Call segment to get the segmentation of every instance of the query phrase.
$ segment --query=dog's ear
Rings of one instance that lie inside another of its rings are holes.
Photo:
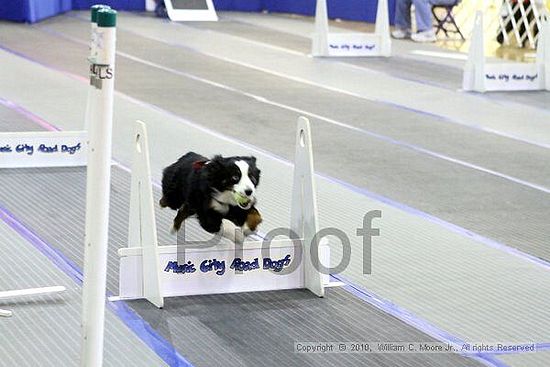
[[[210,171],[219,170],[223,168],[224,164],[224,158],[220,155],[215,155],[208,163],[207,165]]]
[[[212,163],[219,164],[223,161],[223,157],[220,155],[216,155],[209,161]]]
[[[205,177],[210,186],[220,190],[224,189],[225,185],[225,176],[227,176],[225,167],[224,162],[224,158],[220,155],[215,155],[205,166],[205,168],[202,172],[203,177]]]
[[[256,164],[256,157],[254,156],[250,156],[249,158],[252,163]]]

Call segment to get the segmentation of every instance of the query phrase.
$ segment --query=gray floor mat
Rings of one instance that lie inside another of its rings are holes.
[[[550,153],[545,149],[453,124],[444,123],[438,118],[318,89],[231,65],[157,42],[136,37],[119,29],[119,49],[165,66],[215,80],[273,100],[344,122],[369,134],[347,129],[313,118],[317,168],[341,179],[437,216],[443,219],[543,258],[550,259],[550,248],[545,245],[550,237],[546,223],[548,204],[546,194],[500,178],[420,153],[404,146],[375,138],[372,134],[378,134],[458,159],[526,181],[550,187],[549,167],[545,164]],[[117,89],[223,133],[262,147],[289,159],[293,153],[293,128],[296,112],[251,102],[250,98],[150,67],[123,57],[118,57]],[[36,42],[48,42],[51,47],[42,51],[32,50],[35,57],[72,72],[78,72],[79,59],[86,50],[84,46],[25,28],[26,42],[21,42],[19,37],[4,35],[5,44],[28,53]],[[80,20],[66,17],[50,20],[46,25],[64,33],[85,39],[86,29]],[[59,60],[56,53],[68,48],[73,50],[66,59]],[[183,98],[166,98],[167,95],[187,96]],[[262,128],[250,128],[250,121]]]
[[[81,297],[82,289],[67,275],[60,270],[45,256],[36,249],[24,238],[0,220],[0,251],[3,255],[0,261],[0,290],[8,290],[61,285],[67,288],[65,292],[54,295],[23,297],[12,300],[0,300],[0,307],[12,310],[14,315],[10,318],[0,318],[0,367],[49,366],[78,366],[81,346]],[[106,322],[104,358],[104,366],[134,366],[153,367],[165,365],[161,359],[129,330],[113,312],[107,309],[105,318]],[[2,193],[10,191],[3,188]],[[0,176],[5,173],[0,169]]]
[[[453,67],[438,63],[436,58],[432,62],[425,60],[416,60],[405,54],[401,55],[400,51],[394,49],[394,53],[391,58],[333,58],[333,60],[389,74],[395,77],[420,83],[425,83],[447,89],[457,90],[462,88],[462,82],[463,72],[461,68]],[[293,34],[281,32],[268,28],[250,24],[231,19],[231,14],[227,14],[228,18],[221,22],[195,23],[190,26],[200,29],[226,33],[254,41],[276,46],[286,49],[307,54],[311,53],[311,45],[310,34],[304,34],[300,36]],[[498,92],[485,94],[484,97],[505,103],[519,103],[547,110],[550,103],[550,92],[524,92],[520,93]],[[308,21],[308,18],[302,18],[301,21]],[[269,18],[265,17],[268,23]]]
[[[29,131],[36,131],[41,130],[41,127],[36,124],[12,109],[2,104],[2,102],[9,103],[7,101],[0,99],[0,132],[6,132]]]
[[[533,251],[544,251],[544,239],[548,237],[542,219],[547,211],[544,197],[532,197],[524,204],[539,203],[529,212],[519,205],[529,193],[508,190],[511,186],[502,185],[500,181],[466,173],[460,168],[433,163],[433,159],[423,159],[415,154],[404,154],[398,149],[385,149],[383,144],[370,139],[353,137],[315,120],[314,136],[317,167],[338,177],[372,189],[420,208],[435,206],[444,218],[463,225],[464,211],[469,215],[468,229],[516,244],[524,249],[533,244]],[[378,123],[357,126],[381,129],[384,133],[445,151],[454,157],[458,155],[518,176],[538,182],[546,182],[545,151],[491,135],[468,130],[461,131],[428,117],[424,121],[409,111],[401,115],[394,109],[378,109],[380,104],[370,103],[365,111],[351,98],[337,99],[340,110],[325,101],[336,97],[330,93],[318,93],[297,83],[281,82],[276,78],[261,76],[257,73],[189,53],[182,55],[168,53],[166,45],[144,42],[143,50],[138,49],[143,38],[126,36],[121,32],[120,42],[128,45],[126,51],[132,53],[138,50],[148,57],[147,49],[157,57],[154,61],[173,68],[183,65],[208,74],[200,74],[210,77],[224,76],[223,82],[234,83],[240,79],[248,83],[235,85],[261,91],[264,85],[274,85],[272,99],[281,100],[290,89],[301,96],[290,95],[285,102],[295,100],[305,108],[314,108],[326,115],[333,109],[343,116],[348,102],[351,107],[346,115],[346,122],[363,123],[363,115],[371,117],[371,111],[379,112]],[[472,269],[480,270],[479,263],[464,263],[462,271],[439,268],[431,264],[443,260],[442,266],[447,263],[449,257],[461,258],[465,254],[457,250],[444,247],[443,237],[432,237],[432,229],[409,219],[405,222],[384,227],[384,233],[401,233],[400,228],[410,228],[411,249],[418,251],[415,241],[427,241],[426,246],[420,249],[432,248],[431,241],[443,241],[435,252],[425,252],[426,257],[416,265],[426,266],[426,276],[436,277],[440,282],[410,287],[400,286],[399,281],[382,283],[379,278],[401,276],[403,271],[410,271],[409,263],[416,254],[403,251],[402,256],[392,255],[391,259],[378,258],[376,263],[377,277],[366,281],[369,286],[378,287],[376,291],[389,291],[402,302],[422,303],[422,299],[430,299],[440,291],[443,298],[424,306],[423,312],[430,316],[437,315],[454,332],[467,335],[536,335],[537,340],[545,341],[548,335],[543,326],[546,319],[543,308],[534,308],[532,318],[522,321],[511,316],[534,304],[541,304],[534,287],[525,287],[525,291],[515,288],[507,292],[520,298],[503,299],[499,288],[478,293],[485,288],[471,283]],[[290,157],[293,151],[294,115],[269,108],[252,109],[250,99],[245,100],[200,87],[195,83],[176,79],[159,72],[148,73],[149,68],[126,61],[122,64],[126,77],[119,73],[120,88],[125,92],[224,133],[261,146],[284,157]],[[80,71],[81,59],[87,48],[33,34],[31,30],[15,44],[15,39],[10,42],[26,52],[61,68],[85,75],[85,70]],[[337,207],[336,199],[321,190],[320,210],[329,216],[322,217],[325,224],[331,225],[333,208]],[[499,257],[491,254],[482,272],[474,274],[485,279],[488,274],[501,270],[506,256]],[[163,93],[179,93],[186,88],[200,91],[201,95],[194,96],[188,93],[186,98],[170,100]],[[514,284],[527,269],[517,265],[518,277],[511,271],[505,281]],[[345,217],[346,212],[338,212],[340,222],[352,223],[358,217]],[[468,298],[458,300],[448,296],[449,287]],[[59,106],[57,113],[61,120],[66,120],[67,106]],[[332,136],[351,149],[339,152]],[[154,129],[152,135],[159,134],[169,122],[157,121],[158,131]],[[37,50],[36,44],[42,44],[47,38],[52,47],[45,50]],[[63,61],[55,54],[67,49],[73,50]],[[401,173],[410,170],[410,176],[398,176],[391,170],[384,169],[391,166]],[[517,219],[528,225],[525,232],[517,231],[521,226],[514,227]],[[251,116],[265,131],[249,127]],[[514,218],[509,210],[527,214],[526,218]],[[188,137],[186,129],[175,128],[181,138]],[[499,154],[509,150],[511,154],[500,161]],[[356,165],[341,165],[343,159],[354,161]],[[87,27],[75,26],[86,37]],[[125,224],[121,223],[119,236],[125,235]],[[482,315],[493,315],[498,321],[492,322]],[[485,150],[486,145],[494,147],[495,155]],[[408,276],[418,280],[417,268]],[[355,196],[348,204],[360,206]],[[39,101],[35,101],[37,110],[44,110]],[[362,158],[374,156],[366,165]],[[471,293],[464,293],[464,287],[472,287]],[[387,260],[394,261],[394,266],[387,267]],[[415,131],[416,126],[422,126],[421,134]],[[514,356],[515,360],[521,361],[524,356]],[[477,191],[481,198],[470,196]],[[438,202],[441,197],[446,197],[442,205]],[[121,207],[126,208],[127,204],[120,200]],[[536,284],[543,282],[535,275]],[[390,272],[380,274],[380,268]],[[505,278],[490,278],[496,282]],[[402,238],[392,240],[401,244]],[[391,239],[384,244],[392,245]],[[160,57],[166,52],[169,57]],[[218,67],[227,72],[220,73]],[[351,119],[359,114],[361,118]],[[474,185],[481,182],[481,188]],[[72,30],[65,33],[73,35]]]
[[[434,341],[430,337],[369,305],[343,290],[331,290],[326,298],[320,299],[305,291],[287,291],[204,296],[167,299],[165,308],[161,311],[144,301],[129,302],[132,308],[176,347],[179,352],[197,366],[223,365],[228,366],[299,366],[342,366],[352,364],[416,366],[475,366],[477,362],[452,354],[393,354],[389,355],[333,354],[293,354],[294,341],[377,341],[381,340],[404,341]],[[0,179],[1,187],[15,188],[22,179],[29,183],[23,188],[5,190],[0,193],[0,201],[44,240],[54,245],[72,260],[81,266],[82,262],[85,175],[83,169],[67,168],[50,169],[29,169],[3,170]],[[114,167],[113,173],[108,277],[108,289],[113,292],[117,291],[118,267],[116,250],[126,244],[129,174]],[[168,213],[164,211],[159,216],[158,228],[167,228]],[[161,235],[159,242],[165,243],[171,239]],[[38,196],[48,200],[28,201]]]

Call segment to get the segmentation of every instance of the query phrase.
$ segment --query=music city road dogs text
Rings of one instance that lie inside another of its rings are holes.
[[[232,260],[229,268],[235,271],[240,271],[244,272],[258,270],[271,270],[275,272],[280,272],[291,263],[291,255],[289,254],[283,258],[277,260],[266,257],[260,262],[259,258],[255,258],[247,261],[237,257]],[[170,272],[182,274],[190,273],[194,273],[198,270],[203,273],[213,272],[220,276],[226,273],[226,261],[224,260],[220,261],[214,258],[215,259],[206,259],[198,263],[198,267],[191,260],[184,264],[180,264],[176,261],[169,261],[164,270],[166,272]]]
[[[59,153],[65,153],[71,155],[73,155],[82,149],[81,143],[77,143],[76,145],[56,144],[43,144],[21,143],[23,144],[18,144],[12,147],[10,144],[5,145],[0,147],[0,153],[15,153],[24,154],[32,156],[36,153],[43,153],[48,154]]]

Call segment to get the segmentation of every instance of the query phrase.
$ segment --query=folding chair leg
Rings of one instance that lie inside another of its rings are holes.
[[[462,40],[466,40],[459,28],[452,14],[453,6],[432,6],[431,10],[434,18],[437,24],[435,25],[436,29],[435,33],[437,34],[441,31],[443,31],[446,37],[449,37],[449,32],[455,33],[459,34]],[[446,10],[446,15],[441,18],[437,15],[436,9],[438,7]],[[444,26],[448,23],[455,29],[449,29]]]
[[[463,41],[465,41],[466,40],[460,29],[456,23],[454,19],[454,16],[452,19],[452,22],[456,29],[456,31],[460,36]]]

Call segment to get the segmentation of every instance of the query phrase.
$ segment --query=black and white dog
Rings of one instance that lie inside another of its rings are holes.
[[[172,232],[177,232],[180,228],[183,221],[190,216],[196,215],[202,228],[211,233],[217,233],[224,230],[222,223],[223,218],[229,220],[242,229],[244,236],[254,232],[261,221],[261,215],[255,207],[256,199],[255,195],[260,176],[260,171],[256,166],[256,158],[252,156],[246,157],[239,156],[231,157],[223,157],[217,154],[212,160],[193,152],[189,152],[181,157],[174,163],[163,170],[162,187],[163,196],[159,203],[162,208],[167,207],[178,211],[173,224]]]

